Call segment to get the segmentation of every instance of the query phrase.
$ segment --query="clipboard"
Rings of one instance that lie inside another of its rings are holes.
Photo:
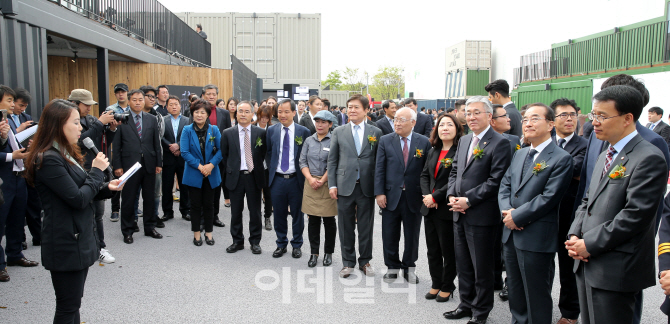
[[[139,162],[136,162],[134,165],[119,178],[120,181],[119,186],[121,186],[131,177],[139,170],[143,167],[142,166]]]

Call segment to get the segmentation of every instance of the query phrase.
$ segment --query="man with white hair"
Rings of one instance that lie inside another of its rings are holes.
[[[471,318],[468,323],[479,324],[485,323],[494,303],[494,267],[495,239],[501,217],[497,202],[500,183],[511,161],[511,154],[509,141],[490,127],[493,111],[492,106],[487,97],[475,96],[466,101],[465,114],[467,124],[472,133],[466,135],[461,138],[452,165],[447,196],[453,213],[456,262],[459,280],[460,304],[455,310],[444,313],[445,318],[452,319]]]
[[[399,271],[403,269],[403,276],[410,284],[417,284],[419,280],[414,271],[415,263],[418,258],[418,251],[421,221],[422,193],[420,187],[420,179],[428,151],[432,148],[427,137],[412,131],[416,124],[417,114],[411,109],[406,107],[397,111],[394,120],[395,127],[394,132],[381,137],[376,157],[374,192],[376,200],[382,211],[382,232],[384,259],[388,271],[384,276],[385,281],[394,281],[398,277]],[[401,232],[401,223],[404,236],[404,251],[401,261],[399,253],[399,244]]]

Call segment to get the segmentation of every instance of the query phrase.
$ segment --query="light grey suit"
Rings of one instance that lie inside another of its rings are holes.
[[[600,178],[605,164],[607,150],[601,153],[593,171],[588,192],[576,212],[568,237],[574,235],[583,239],[587,250],[590,254],[587,262],[575,261],[574,270],[576,274],[582,318],[582,323],[632,323],[635,300],[634,295],[641,290],[654,285],[656,280],[654,226],[657,209],[662,197],[657,194],[666,190],[668,167],[660,150],[639,135],[635,135],[618,154],[604,177]],[[614,167],[620,164],[626,167],[625,177],[618,179],[608,177]]]
[[[514,323],[552,323],[552,301],[551,292],[554,267],[553,261],[557,246],[559,205],[572,180],[573,164],[571,155],[557,146],[551,139],[549,145],[540,152],[527,171],[522,171],[531,147],[520,149],[514,157],[501,182],[498,198],[500,210],[516,209],[511,213],[515,224],[523,230],[513,231],[504,226],[502,241],[504,245],[504,252],[509,293],[509,304]],[[546,162],[547,168],[535,174],[532,171],[532,167],[543,161]]]
[[[343,263],[343,267],[354,267],[356,263],[355,242],[355,229],[358,225],[359,256],[358,261],[359,266],[363,266],[372,259],[372,240],[374,220],[374,179],[376,155],[379,140],[382,135],[381,130],[369,124],[365,124],[360,156],[357,152],[352,133],[352,123],[333,129],[328,160],[328,183],[330,188],[337,187],[338,191],[338,212],[339,218],[338,227]],[[369,137],[376,137],[376,143],[369,143]],[[356,180],[360,171],[360,180]]]

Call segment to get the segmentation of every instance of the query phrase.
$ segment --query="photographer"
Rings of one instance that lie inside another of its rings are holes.
[[[68,99],[76,105],[80,116],[80,123],[82,127],[82,133],[78,144],[84,157],[84,166],[85,170],[90,170],[92,163],[96,155],[93,151],[86,148],[82,141],[86,138],[90,138],[93,142],[98,150],[109,156],[109,147],[113,140],[118,123],[114,118],[114,111],[109,111],[105,112],[97,119],[90,114],[92,104],[93,106],[99,104],[94,101],[90,91],[83,89],[74,89]],[[106,248],[104,237],[104,224],[103,220],[104,210],[104,200],[95,200],[93,204],[100,251],[99,260],[105,263],[113,263],[115,259]]]
[[[44,267],[50,271],[56,298],[56,311],[53,323],[80,323],[79,310],[89,267],[98,259],[97,234],[95,230],[94,215],[96,208],[93,201],[96,196],[110,194],[110,190],[115,191],[121,190],[118,179],[105,184],[103,170],[108,169],[109,163],[104,154],[99,153],[91,163],[90,172],[86,172],[83,166],[84,158],[81,153],[78,143],[81,133],[80,116],[75,105],[64,100],[57,99],[50,102],[42,111],[39,128],[35,136],[34,145],[31,149],[26,160],[26,178],[28,182],[35,185],[43,202],[44,212],[41,253]]]

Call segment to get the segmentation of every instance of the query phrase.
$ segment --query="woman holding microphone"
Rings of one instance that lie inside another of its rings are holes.
[[[35,186],[42,201],[44,213],[42,231],[42,263],[46,269],[51,271],[52,282],[56,297],[56,311],[53,323],[80,323],[79,310],[89,267],[98,260],[97,233],[95,229],[94,200],[96,196],[107,197],[111,191],[120,191],[119,180],[105,182],[105,171],[109,165],[107,157],[99,152],[93,161],[90,171],[86,172],[83,167],[84,160],[78,144],[81,133],[80,116],[76,106],[68,101],[57,99],[50,102],[44,109],[40,118],[40,125],[35,137],[25,164],[27,181]]]
[[[201,217],[204,218],[205,238],[207,245],[214,245],[215,241],[212,237],[213,225],[213,207],[212,202],[214,198],[215,188],[221,185],[221,177],[218,165],[223,158],[220,149],[221,135],[217,125],[209,125],[209,117],[212,112],[210,104],[206,100],[200,99],[191,104],[190,111],[193,118],[193,123],[184,127],[182,133],[180,143],[180,151],[185,163],[184,172],[182,183],[188,186],[191,205],[191,227],[194,234],[193,244],[197,246],[202,246],[200,225]]]

